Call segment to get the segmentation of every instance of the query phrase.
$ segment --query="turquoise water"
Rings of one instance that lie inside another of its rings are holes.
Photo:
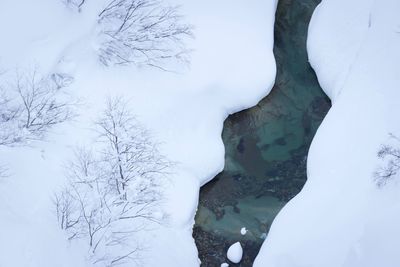
[[[267,229],[267,225],[262,227],[263,222],[272,222],[273,219],[278,211],[283,207],[284,203],[273,197],[269,196],[264,196],[256,198],[252,196],[248,196],[238,200],[237,204],[233,206],[228,205],[224,207],[224,216],[218,220],[213,211],[204,206],[200,206],[197,216],[197,225],[201,225],[203,230],[224,236],[233,241],[237,239],[242,239],[239,235],[239,231],[244,225],[248,231],[244,238],[252,240],[257,242],[260,239],[264,239]]]
[[[320,87],[314,72],[308,62],[306,47],[307,28],[312,13],[319,0],[279,0],[276,16],[274,53],[277,63],[277,76],[275,85],[270,94],[255,107],[232,115],[224,123],[223,139],[226,149],[225,170],[200,190],[200,202],[193,234],[199,250],[199,256],[204,266],[218,266],[225,261],[226,250],[232,242],[240,241],[244,249],[244,258],[240,264],[229,266],[251,266],[254,259],[263,241],[267,236],[272,221],[281,208],[300,191],[306,180],[306,164],[308,148],[317,129],[330,106],[330,102]],[[243,226],[249,230],[243,237],[239,231]]]

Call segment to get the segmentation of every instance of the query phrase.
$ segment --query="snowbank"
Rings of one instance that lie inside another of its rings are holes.
[[[165,266],[195,266],[199,264],[196,250],[191,234],[198,198],[199,187],[223,169],[224,159],[224,147],[220,136],[224,120],[229,114],[254,105],[272,89],[275,73],[275,63],[272,52],[274,16],[276,1],[255,1],[251,3],[243,3],[228,1],[172,1],[183,6],[182,13],[186,15],[186,20],[194,25],[196,38],[190,45],[194,50],[190,69],[172,73],[153,69],[129,67],[118,67],[106,68],[100,65],[95,52],[97,47],[95,35],[96,1],[88,1],[88,6],[79,13],[66,8],[59,0],[39,0],[34,2],[27,0],[5,0],[0,2],[0,31],[2,38],[0,45],[0,70],[5,70],[6,76],[16,69],[28,69],[35,64],[44,73],[61,72],[74,76],[74,82],[70,88],[71,93],[85,100],[80,116],[75,122],[64,125],[53,132],[45,143],[35,143],[31,148],[0,148],[0,162],[9,166],[11,176],[0,182],[0,261],[3,266],[85,266],[84,257],[86,251],[80,251],[79,247],[70,246],[57,226],[51,199],[52,193],[64,183],[62,164],[71,156],[73,145],[88,143],[94,133],[89,129],[108,95],[122,95],[131,101],[132,108],[140,120],[152,131],[154,138],[162,143],[161,150],[171,159],[179,163],[168,186],[165,210],[172,215],[168,226],[146,233],[143,237],[148,249],[143,256],[145,266],[158,266],[160,261]]]
[[[288,203],[276,218],[257,258],[254,266],[288,267],[305,266],[349,267],[400,266],[400,260],[396,249],[400,244],[400,217],[399,186],[393,183],[379,190],[374,183],[372,175],[379,163],[376,154],[380,145],[388,141],[388,133],[400,134],[399,114],[400,80],[400,39],[399,31],[400,19],[398,13],[400,2],[396,0],[371,1],[355,0],[323,0],[313,15],[309,30],[308,48],[310,61],[316,72],[323,89],[331,97],[333,105],[318,131],[310,148],[308,160],[308,180],[301,193]]]

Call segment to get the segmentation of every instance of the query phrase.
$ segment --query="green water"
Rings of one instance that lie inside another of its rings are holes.
[[[200,190],[200,202],[193,234],[198,248],[202,266],[217,266],[226,261],[226,250],[232,242],[240,241],[244,249],[243,261],[239,264],[229,266],[251,266],[275,216],[284,205],[301,190],[306,180],[306,156],[313,136],[330,106],[330,102],[318,84],[315,74],[308,62],[306,50],[306,42],[308,23],[319,0],[279,0],[276,16],[274,53],[277,63],[277,76],[275,85],[270,94],[255,107],[232,115],[225,121],[223,135],[226,151],[225,170]],[[250,230],[243,237],[240,233],[242,226]]]

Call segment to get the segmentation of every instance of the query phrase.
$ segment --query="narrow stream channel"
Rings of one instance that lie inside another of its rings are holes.
[[[203,267],[218,267],[222,262],[227,262],[226,251],[233,242],[240,241],[244,250],[243,259],[239,264],[230,264],[230,266],[251,266],[263,241],[267,236],[272,221],[283,206],[300,191],[306,180],[306,158],[311,141],[318,127],[330,107],[330,102],[320,87],[313,69],[309,66],[306,50],[306,41],[308,25],[313,11],[321,0],[279,0],[274,31],[275,37],[274,53],[277,63],[277,76],[275,85],[270,94],[255,107],[229,116],[224,125],[223,138],[226,149],[225,170],[203,187],[200,193],[200,201],[193,233]],[[247,235],[241,235],[240,230],[243,226],[248,229]]]

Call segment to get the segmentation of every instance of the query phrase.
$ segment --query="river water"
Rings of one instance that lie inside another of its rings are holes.
[[[224,125],[223,138],[226,149],[225,170],[200,190],[200,200],[193,233],[203,267],[215,267],[226,261],[226,252],[229,246],[239,240],[244,248],[243,260],[238,264],[230,264],[230,266],[251,266],[268,231],[274,218],[283,206],[301,190],[306,180],[306,163],[308,150],[312,139],[318,127],[330,107],[330,102],[320,87],[313,69],[309,66],[306,50],[306,41],[308,25],[313,11],[320,0],[280,0],[277,8],[274,32],[275,37],[274,52],[277,64],[277,73],[276,82],[270,94],[255,107],[229,116]],[[239,230],[245,226],[248,230],[247,235],[241,235]]]

